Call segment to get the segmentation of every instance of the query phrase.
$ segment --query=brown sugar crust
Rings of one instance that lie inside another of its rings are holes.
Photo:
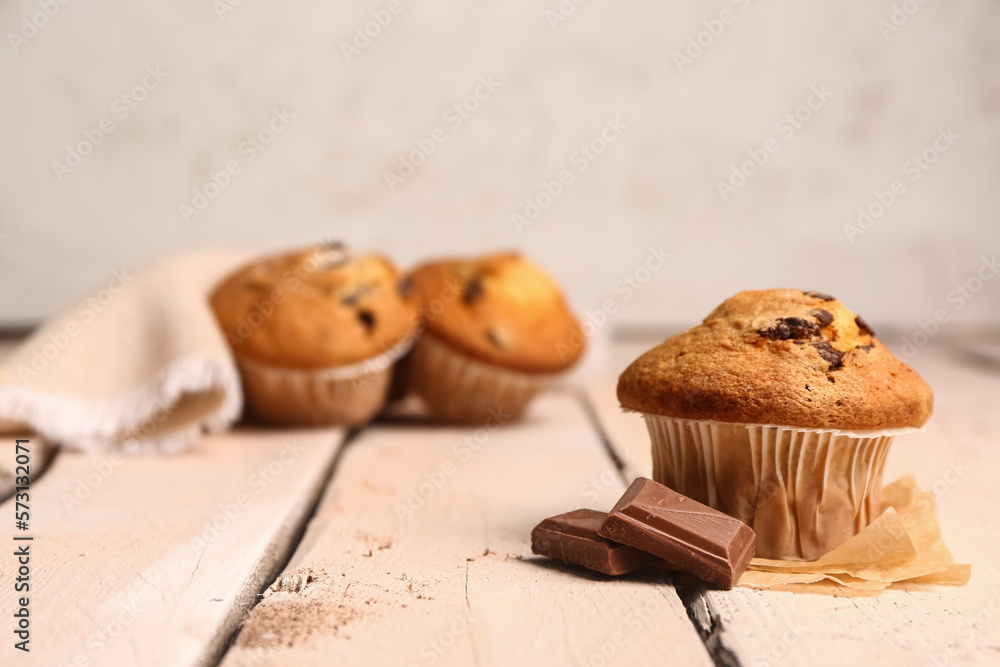
[[[429,331],[461,352],[481,361],[524,373],[550,373],[564,370],[577,361],[585,348],[585,337],[554,281],[537,266],[515,253],[502,253],[469,260],[450,259],[423,264],[411,274],[410,279],[423,305],[423,313]]]
[[[821,428],[864,430],[922,426],[933,410],[933,393],[921,377],[884,347],[864,320],[828,294],[786,289],[741,292],[720,305],[700,325],[653,348],[634,361],[619,378],[617,394],[624,408],[678,418]]]
[[[407,340],[419,327],[419,310],[416,298],[396,268],[384,257],[372,254],[354,255],[339,244],[327,244],[251,262],[224,280],[211,295],[211,306],[231,345],[238,356],[281,367],[313,369],[348,365],[372,358]]]

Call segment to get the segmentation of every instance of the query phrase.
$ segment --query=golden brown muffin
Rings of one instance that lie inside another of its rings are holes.
[[[916,372],[889,352],[862,318],[828,295],[789,289],[744,291],[725,301],[698,326],[655,347],[634,361],[620,377],[617,393],[622,406],[642,412],[679,418],[819,428],[866,430],[922,426],[930,416],[934,405],[931,389]]]
[[[502,253],[469,260],[450,259],[424,264],[411,273],[410,280],[422,303],[428,331],[459,351],[477,360],[511,370],[527,373],[555,373],[566,369],[577,361],[585,348],[585,338],[578,323],[567,307],[559,288],[544,271],[517,253]]]
[[[409,348],[416,336],[420,321],[416,298],[391,262],[378,255],[353,255],[340,244],[329,244],[254,261],[227,278],[211,295],[212,308],[235,353],[248,403],[259,417],[271,422],[293,425],[359,425],[373,418],[385,404],[395,360]]]
[[[310,369],[349,365],[377,356],[413,334],[419,323],[417,301],[398,271],[386,258],[375,254],[353,255],[340,244],[329,244],[251,262],[218,285],[211,298],[211,305],[237,356],[280,367]]]

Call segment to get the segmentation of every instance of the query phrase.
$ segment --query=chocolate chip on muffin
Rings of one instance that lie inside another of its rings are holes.
[[[479,299],[483,294],[483,288],[482,277],[476,276],[469,281],[463,292],[462,299],[464,304],[471,304]]]
[[[797,317],[787,317],[776,320],[775,324],[769,328],[757,331],[761,336],[773,340],[783,340],[794,339],[799,340],[812,338],[819,335],[819,327],[815,324],[803,318]]]
[[[876,335],[874,331],[867,323],[862,316],[858,315],[855,318],[855,322],[861,332],[867,335],[872,336]]]
[[[384,405],[392,362],[412,344],[419,321],[416,295],[401,295],[397,288],[402,275],[387,259],[374,254],[352,254],[342,244],[332,243],[254,261],[223,281],[211,296],[212,310],[231,345],[245,383],[247,401],[257,415],[269,421],[287,424],[359,424],[370,419]],[[378,357],[387,363],[375,365],[363,363]],[[335,379],[329,372],[333,368],[340,372]]]
[[[825,341],[810,344],[829,365],[828,370],[836,370],[841,368],[844,352],[834,349],[829,341]]]
[[[580,325],[569,309],[558,286],[543,270],[517,253],[500,253],[472,259],[450,259],[426,263],[411,273],[414,289],[425,305],[426,330],[413,353],[410,384],[437,416],[456,421],[480,423],[490,417],[488,410],[501,407],[505,413],[519,414],[534,394],[556,374],[570,367],[579,359],[587,342]]]
[[[653,478],[685,495],[727,513],[750,525],[757,535],[758,555],[767,558],[814,560],[848,540],[881,513],[881,478],[888,449],[898,429],[923,426],[933,410],[933,394],[918,374],[890,353],[872,334],[865,321],[829,295],[793,290],[765,290],[739,293],[715,308],[701,324],[662,343],[636,359],[620,376],[617,391],[622,408],[642,413],[652,440]]]
[[[820,327],[825,327],[833,323],[834,319],[833,315],[828,311],[821,309],[815,309],[810,311],[810,315],[811,315],[818,320]]]

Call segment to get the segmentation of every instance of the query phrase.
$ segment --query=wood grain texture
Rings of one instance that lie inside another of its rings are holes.
[[[672,664],[705,665],[712,664],[673,587],[654,574],[614,580],[531,556],[529,538],[532,527],[545,517],[582,506],[608,510],[624,489],[623,481],[575,397],[552,393],[536,400],[524,421],[497,429],[377,424],[347,446],[332,483],[289,566],[254,610],[222,666],[363,664],[382,665],[629,665],[647,656],[670,655]]]
[[[178,456],[129,458],[62,453],[47,474],[31,486],[31,611],[33,622],[30,654],[17,656],[17,664],[57,667],[65,665],[193,666],[213,664],[247,608],[282,566],[325,481],[344,434],[338,430],[239,432],[204,439],[194,450]],[[0,574],[0,591],[12,590],[12,570],[5,566]],[[2,615],[9,619],[14,607],[12,597],[4,594]],[[0,516],[9,517],[14,510],[10,501],[0,506]]]
[[[801,588],[798,592],[735,590],[729,592],[707,591],[699,585],[683,591],[718,662],[748,665],[851,665],[996,663],[1000,658],[1000,497],[996,474],[1000,466],[1000,376],[969,365],[948,348],[924,348],[910,362],[936,391],[936,412],[923,433],[898,438],[888,458],[886,480],[913,473],[923,488],[936,492],[943,535],[959,561],[972,563],[972,581],[965,587],[908,585],[869,596],[832,589]],[[588,390],[607,435],[624,460],[640,461],[637,473],[643,474],[639,416],[619,413],[612,380],[608,378]]]

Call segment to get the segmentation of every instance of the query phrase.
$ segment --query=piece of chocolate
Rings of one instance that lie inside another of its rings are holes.
[[[637,478],[607,516],[598,533],[604,537],[653,554],[665,560],[669,566],[686,571],[721,588],[731,589],[745,570],[754,554],[755,535],[752,529],[741,521],[684,496],[648,478]]]
[[[571,564],[579,565],[609,575],[621,575],[661,563],[659,559],[645,552],[605,539],[598,534],[598,530],[607,517],[606,513],[588,509],[580,509],[546,519],[533,529],[531,536],[533,553],[546,556]]]
[[[811,343],[818,353],[829,365],[828,371],[839,370],[843,364],[843,357],[845,353],[832,347],[832,345],[827,341],[816,343]]]
[[[826,327],[834,321],[833,315],[828,311],[821,309],[813,309],[809,314],[816,318],[819,323],[820,327]]]
[[[857,315],[855,319],[856,324],[858,327],[860,332],[867,335],[872,336],[876,335],[872,328],[869,326],[862,316]]]
[[[776,320],[775,324],[769,328],[756,331],[760,336],[774,340],[803,339],[811,339],[820,335],[820,328],[817,324],[798,317],[789,317]]]

